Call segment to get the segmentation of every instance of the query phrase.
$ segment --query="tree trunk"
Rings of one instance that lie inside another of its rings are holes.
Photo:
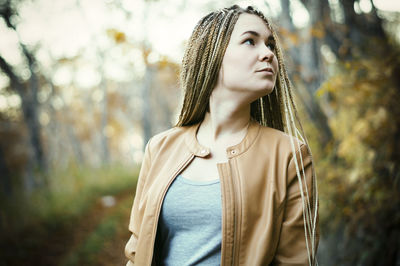
[[[27,108],[26,112],[24,112],[25,118],[28,124],[31,140],[39,170],[47,175],[47,164],[45,154],[43,149],[43,145],[41,137],[41,128],[38,117],[40,106],[37,98],[39,87],[39,83],[37,75],[35,70],[36,64],[34,57],[28,50],[24,44],[20,43],[23,53],[27,59],[30,72],[30,81],[29,79],[30,89],[25,91],[26,103],[25,108]],[[46,182],[46,180],[40,180]]]
[[[103,94],[102,108],[101,117],[101,131],[100,133],[101,137],[102,159],[102,163],[104,164],[108,164],[110,160],[109,150],[108,143],[108,137],[106,132],[108,123],[108,103],[107,86],[103,71],[101,71],[102,79],[100,86],[102,90]]]
[[[308,4],[307,8],[310,14],[311,23],[309,28],[303,30],[303,35],[306,34],[303,38],[310,41],[302,43],[298,46],[293,43],[290,44],[289,54],[292,62],[295,67],[290,72],[292,81],[294,75],[300,77],[302,84],[298,84],[296,87],[299,97],[305,107],[306,112],[311,121],[318,129],[320,136],[320,140],[325,146],[332,138],[332,132],[327,122],[328,120],[319,103],[314,95],[320,86],[324,77],[323,76],[321,67],[320,48],[320,41],[315,38],[312,34],[312,27],[314,27],[319,18],[317,15],[320,9],[320,4],[316,0],[313,0],[302,3]],[[289,0],[281,0],[282,11],[281,18],[282,24],[291,35],[295,28],[290,12],[289,4]],[[285,38],[283,42],[290,42],[289,38]]]
[[[35,102],[32,98],[32,94],[27,92],[28,91],[13,71],[11,66],[6,62],[2,56],[0,56],[0,67],[5,74],[9,77],[11,84],[11,88],[17,92],[21,99],[21,105],[24,117],[25,122],[28,130],[28,134],[30,143],[33,150],[33,156],[29,156],[28,162],[26,168],[27,173],[26,174],[27,178],[33,180],[26,180],[26,184],[30,185],[36,183],[33,176],[33,172],[34,164],[38,166],[39,170],[45,170],[41,167],[45,167],[44,160],[42,145],[40,137],[40,128],[38,119],[37,114],[37,106],[35,106]]]
[[[5,159],[5,153],[4,153],[2,148],[0,146],[0,176],[1,194],[7,197],[9,197],[12,193],[11,177],[10,172],[7,166]]]
[[[41,128],[38,120],[39,104],[37,100],[37,93],[39,88],[39,84],[35,69],[36,67],[36,61],[33,55],[19,39],[19,45],[27,61],[30,72],[29,87],[27,87],[22,83],[9,64],[0,55],[0,67],[4,73],[8,76],[11,82],[11,88],[15,90],[20,97],[24,117],[28,130],[30,142],[33,150],[34,164],[40,172],[47,174],[47,165],[40,132]],[[14,5],[8,0],[0,6],[0,15],[4,20],[8,28],[14,30],[19,37],[16,27],[11,18],[17,15],[17,12]],[[27,172],[32,173],[32,169],[28,166]],[[45,183],[47,180],[41,180],[40,183]],[[28,163],[28,165],[32,165],[32,163]],[[32,176],[31,174],[27,176]]]

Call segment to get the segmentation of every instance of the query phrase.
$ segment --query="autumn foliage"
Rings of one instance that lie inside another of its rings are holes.
[[[335,66],[334,74],[325,81],[317,93],[317,98],[327,94],[333,112],[328,122],[333,133],[333,139],[329,146],[322,147],[315,143],[318,162],[319,183],[321,210],[322,230],[329,245],[329,249],[324,249],[326,258],[335,258],[336,263],[350,265],[393,265],[397,257],[400,222],[400,78],[400,56],[395,47],[385,56],[369,56],[339,63]]]

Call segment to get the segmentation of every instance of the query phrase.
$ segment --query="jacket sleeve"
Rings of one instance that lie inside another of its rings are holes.
[[[303,207],[299,181],[296,173],[295,156],[293,156],[290,160],[287,171],[287,189],[286,200],[284,209],[280,235],[276,252],[272,265],[309,265],[308,252],[306,242],[303,214]],[[304,178],[302,178],[302,184],[304,196],[306,200],[306,185],[308,191],[308,198],[311,206],[315,205],[315,199],[312,195],[313,182],[312,173],[312,165],[311,157],[308,152],[306,145],[302,144],[296,154],[297,161],[299,166],[299,171],[302,172],[302,165],[300,159],[300,151],[301,153],[304,167],[304,171],[307,181],[305,185]],[[318,246],[318,216],[317,218],[316,229],[315,254]],[[308,244],[309,250],[311,253],[311,244],[309,236],[308,238]]]
[[[126,265],[130,266],[134,265],[136,250],[136,246],[143,216],[143,210],[139,209],[140,200],[142,195],[144,184],[150,168],[151,162],[151,158],[149,149],[150,143],[150,139],[146,146],[144,156],[141,167],[136,188],[136,191],[130,218],[129,226],[129,230],[132,234],[125,247],[125,255],[129,260]]]

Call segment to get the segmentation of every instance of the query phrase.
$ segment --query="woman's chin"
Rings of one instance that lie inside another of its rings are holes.
[[[270,86],[266,87],[260,88],[255,91],[259,92],[257,93],[259,97],[262,97],[267,95],[273,92],[274,88],[275,87],[271,87]]]
[[[273,92],[274,88],[275,87],[271,85],[273,84],[263,84],[258,86],[238,87],[233,87],[229,89],[229,90],[233,92],[240,93],[240,95],[247,95],[246,98],[249,97],[255,99],[265,96]]]
[[[267,95],[273,92],[274,88],[275,87],[269,87],[265,89],[265,95]]]

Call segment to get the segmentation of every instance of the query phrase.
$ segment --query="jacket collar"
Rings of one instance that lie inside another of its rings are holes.
[[[252,145],[259,133],[261,126],[258,122],[251,119],[247,132],[245,136],[241,142],[233,146],[231,146],[226,149],[227,157],[229,159],[239,155],[243,153],[248,150],[248,148]],[[185,141],[191,153],[192,153],[196,156],[201,157],[207,157],[210,153],[210,149],[200,144],[197,139],[196,135],[199,127],[201,123],[196,124],[188,127],[187,129]]]

